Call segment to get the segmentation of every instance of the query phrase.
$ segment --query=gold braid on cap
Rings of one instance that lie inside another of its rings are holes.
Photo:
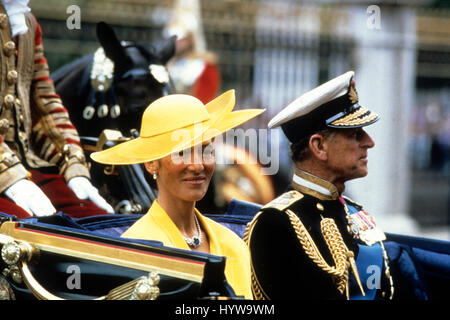
[[[364,107],[361,107],[356,111],[333,122],[331,123],[334,125],[347,125],[348,122],[356,119],[362,116],[368,112],[368,109]]]
[[[356,111],[332,122],[331,124],[337,126],[357,126],[371,121],[377,118],[378,115],[370,112],[367,108],[363,107],[359,107]],[[358,95],[355,88],[355,83],[356,82],[352,81],[349,89],[348,96],[349,99],[352,104],[358,103]]]
[[[360,125],[371,121],[375,119],[378,115],[374,113],[372,113],[365,108],[364,107],[360,107],[360,109],[354,113],[350,114],[331,123],[332,125],[341,126],[347,126]]]

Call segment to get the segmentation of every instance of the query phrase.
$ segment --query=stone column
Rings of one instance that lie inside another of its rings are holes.
[[[351,25],[354,34],[355,46],[354,53],[356,86],[361,104],[378,113],[381,119],[372,126],[367,127],[367,131],[375,141],[375,147],[369,151],[369,173],[367,177],[351,181],[347,184],[346,193],[363,203],[368,212],[372,214],[379,225],[387,232],[413,234],[417,232],[415,223],[408,215],[408,200],[410,185],[409,163],[407,151],[409,128],[409,120],[415,89],[416,44],[414,7],[407,5],[399,5],[397,1],[385,1],[374,6],[362,1],[358,4],[349,6]]]

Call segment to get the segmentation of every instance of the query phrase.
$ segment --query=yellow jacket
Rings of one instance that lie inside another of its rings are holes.
[[[240,238],[231,230],[208,218],[201,215],[199,211],[195,208],[195,212],[209,239],[210,249],[210,254],[226,257],[225,275],[228,282],[233,288],[236,294],[245,296],[246,299],[252,299],[251,286],[251,276],[249,250],[244,241]],[[137,239],[161,241],[166,246],[190,250],[178,228],[158,202],[155,200],[148,212],[121,235],[121,237]]]

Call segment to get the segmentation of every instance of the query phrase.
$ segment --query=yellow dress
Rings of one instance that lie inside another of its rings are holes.
[[[252,299],[251,286],[251,279],[250,258],[248,248],[242,239],[229,229],[210,219],[201,215],[199,211],[195,208],[195,212],[209,239],[210,251],[211,254],[226,257],[225,276],[228,282],[232,287],[237,295],[242,295],[247,299]],[[126,238],[161,241],[166,246],[190,250],[178,228],[158,202],[155,200],[148,212],[120,236]]]

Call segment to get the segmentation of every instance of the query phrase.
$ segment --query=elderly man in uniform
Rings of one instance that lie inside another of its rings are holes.
[[[264,206],[247,227],[245,238],[251,250],[252,270],[252,290],[256,299],[361,299],[392,298],[394,292],[393,281],[389,271],[389,262],[383,244],[385,236],[362,206],[343,196],[346,181],[366,176],[368,172],[368,150],[376,144],[363,128],[377,121],[380,117],[359,104],[354,81],[354,72],[350,71],[306,93],[286,107],[270,121],[269,128],[280,126],[291,143],[291,154],[295,167],[291,190]]]
[[[15,215],[20,218],[50,215],[60,210],[74,217],[110,213],[114,210],[100,195],[89,179],[90,175],[77,131],[70,121],[69,116],[54,88],[53,84],[49,77],[48,65],[43,52],[42,35],[41,28],[27,5],[29,0],[1,0],[0,7],[0,66],[1,70],[0,93],[0,212]]]

